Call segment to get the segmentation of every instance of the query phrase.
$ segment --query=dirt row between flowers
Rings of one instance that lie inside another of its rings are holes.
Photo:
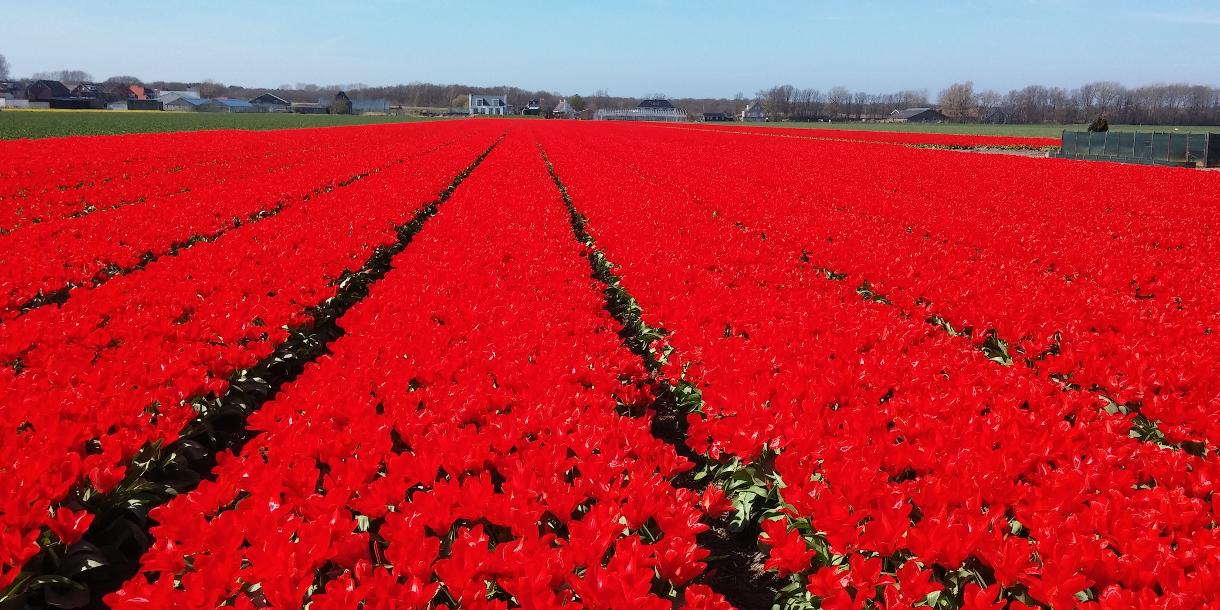
[[[620,335],[631,351],[639,356],[647,369],[654,374],[653,388],[656,398],[651,429],[652,435],[673,447],[677,454],[693,462],[696,468],[671,482],[674,486],[703,494],[714,479],[695,475],[708,467],[708,458],[692,450],[688,443],[687,415],[697,409],[701,400],[697,389],[689,385],[673,386],[656,378],[666,355],[652,348],[653,342],[670,334],[664,328],[652,328],[643,320],[639,303],[623,286],[614,264],[598,247],[589,231],[588,220],[580,212],[540,144],[540,153],[567,208],[575,239],[586,247],[593,278],[603,286],[606,297],[606,310],[623,326]],[[710,528],[698,537],[699,544],[712,553],[708,560],[707,584],[740,610],[770,610],[783,583],[772,573],[762,569],[764,558],[756,543],[761,529],[758,519],[734,526],[729,519],[705,515],[704,522]]]
[[[729,244],[731,248],[747,251],[751,250],[753,240],[757,239],[761,242],[769,242],[766,233],[747,226],[740,222],[734,222],[734,218],[727,218],[722,215],[718,216],[714,210],[707,210],[712,218],[720,218],[716,221],[708,221],[707,215],[690,204],[679,205],[681,196],[668,190],[671,186],[661,178],[655,181],[642,180],[637,183],[628,173],[619,171],[611,166],[615,161],[593,162],[597,159],[605,159],[606,157],[588,153],[582,149],[576,139],[565,143],[573,145],[559,153],[552,151],[552,157],[559,168],[559,172],[569,182],[568,190],[572,192],[577,206],[581,207],[582,203],[578,192],[589,198],[591,202],[596,200],[597,206],[590,205],[591,213],[607,223],[607,233],[612,233],[608,248],[612,248],[610,257],[624,256],[623,263],[627,266],[623,273],[638,289],[642,285],[646,287],[636,296],[648,300],[657,305],[657,311],[653,315],[663,315],[671,317],[684,317],[699,316],[698,320],[703,320],[705,312],[710,315],[706,318],[725,316],[724,319],[734,323],[724,329],[724,339],[736,339],[739,334],[732,309],[737,307],[758,310],[760,302],[743,302],[728,308],[710,308],[705,311],[701,303],[689,299],[698,297],[683,297],[682,292],[689,291],[693,294],[698,294],[695,290],[699,281],[696,276],[703,277],[702,272],[698,270],[705,265],[713,274],[718,273],[726,267],[732,268],[734,272],[725,272],[722,280],[719,275],[708,276],[704,278],[718,284],[721,281],[750,285],[757,281],[768,279],[764,277],[753,278],[750,270],[756,267],[731,267],[734,262],[709,259],[719,250],[713,249],[704,250],[701,246],[702,237],[688,238],[684,241],[667,237],[673,227],[694,226],[687,233],[700,236],[708,235],[710,242]],[[996,578],[993,574],[999,574],[1001,566],[990,566],[976,558],[971,558],[967,563],[954,560],[943,561],[944,566],[939,563],[924,561],[927,566],[926,570],[917,567],[916,563],[907,559],[911,555],[893,556],[881,547],[864,546],[860,550],[868,563],[877,560],[884,560],[885,572],[890,573],[901,571],[909,574],[908,567],[922,571],[947,590],[939,596],[938,600],[950,599],[950,605],[963,602],[963,597],[970,594],[978,586],[986,587],[987,591],[979,593],[991,595],[994,602],[995,591],[1003,586],[1003,599],[1023,603],[1034,603],[1038,601],[1051,600],[1046,602],[1057,604],[1062,601],[1061,597],[1066,592],[1069,596],[1089,587],[1082,586],[1072,590],[1048,591],[1049,588],[1058,584],[1060,580],[1065,583],[1071,580],[1062,578],[1070,572],[1052,572],[1052,564],[1047,564],[1045,581],[1042,580],[1040,565],[1033,567],[1038,573],[1030,577],[1028,587],[1023,583],[1026,579],[1022,577],[1022,584],[1016,584],[1011,576]],[[934,327],[918,333],[930,335],[933,341],[945,347],[936,351],[947,353],[951,351],[960,356],[955,356],[955,360],[959,360],[963,371],[977,371],[983,374],[980,379],[996,380],[1002,377],[1008,377],[1009,373],[990,375],[986,374],[986,370],[999,371],[1005,370],[1010,371],[1015,375],[1020,376],[1022,380],[1013,379],[1012,396],[1022,396],[1019,387],[1023,387],[1023,380],[1029,376],[1018,375],[1021,371],[1013,367],[1011,355],[1007,353],[1006,341],[993,333],[987,333],[982,337],[977,338],[979,343],[962,344],[963,339],[956,336],[949,326],[940,324],[934,319],[925,320],[927,313],[922,313],[917,319],[901,323],[905,327],[914,330],[926,323]],[[1092,433],[1096,433],[1099,440],[1105,441],[1107,437],[1113,439],[1114,446],[1120,446],[1125,450],[1136,451],[1145,464],[1159,461],[1162,449],[1166,449],[1154,438],[1137,438],[1145,443],[1138,443],[1128,437],[1124,430],[1111,430],[1109,421],[1104,413],[1095,413],[1084,407],[1082,400],[1078,399],[1072,402],[1082,408],[1065,418],[1064,422],[1059,422],[1058,417],[1064,413],[1056,413],[1053,402],[1057,400],[1058,390],[1046,384],[1038,384],[1039,389],[1045,385],[1047,392],[1045,398],[1048,409],[1042,410],[1040,421],[1037,425],[1056,426],[1079,430],[1088,430]],[[905,320],[915,317],[914,313],[892,305],[885,296],[876,292],[864,281],[857,287],[848,287],[841,281],[848,277],[844,274],[831,270],[819,269],[806,264],[805,271],[794,271],[794,275],[786,275],[781,279],[782,285],[776,286],[775,289],[785,288],[784,292],[788,292],[787,287],[789,283],[800,284],[795,276],[806,276],[811,284],[822,284],[828,287],[838,283],[840,287],[826,290],[817,290],[829,296],[850,295],[858,298],[862,309],[866,307],[872,310],[879,317]],[[767,460],[774,458],[774,452],[769,456],[764,448],[763,458],[744,468],[737,468],[735,472],[722,473],[728,475],[722,479],[717,475],[718,481],[731,482],[739,473],[748,479],[752,479],[759,486],[770,488],[771,475],[776,474]],[[743,257],[742,262],[747,265],[766,265],[767,259],[786,268],[791,266],[800,267],[800,265],[791,265],[799,255],[799,251],[786,249],[791,244],[779,243],[772,239],[765,248],[760,248],[760,254],[763,249],[770,251],[764,256],[756,259]],[[1055,542],[1054,529],[1049,526],[1042,528],[1036,528],[1032,531],[1018,523],[1009,523],[1013,530],[1012,535],[1005,539],[1018,545],[1033,544],[1040,540],[1049,548]],[[1157,478],[1166,486],[1172,486],[1176,473],[1172,471],[1176,464],[1184,471],[1190,471],[1188,463],[1193,463],[1185,453],[1179,453],[1171,461],[1167,459],[1164,467],[1159,468]],[[810,544],[810,551],[817,549],[820,554],[824,548],[815,540],[818,536],[816,528],[817,519],[815,517],[813,534],[809,532],[810,525],[808,519],[789,520],[790,527],[786,533],[795,535],[796,527],[800,528],[806,542]],[[720,350],[714,339],[703,337],[708,343],[701,342],[699,337],[692,337],[692,334],[700,334],[709,328],[692,328],[691,324],[678,324],[686,334],[683,340],[691,343],[695,348],[704,350],[705,355],[708,350]],[[847,570],[846,557],[834,557],[834,564],[818,563],[814,565],[828,567],[818,574],[818,578],[839,578],[832,575],[837,570]],[[765,497],[762,503],[763,510],[758,511],[759,516],[766,513],[776,514],[781,506],[779,497]],[[742,394],[728,397],[730,404],[724,410],[735,411],[739,402],[751,402],[756,400],[755,394]],[[892,472],[891,484],[900,485],[912,478],[920,478],[913,470],[911,474]],[[753,416],[738,420],[747,427],[754,423],[746,420],[768,417],[765,405],[762,410],[749,414]],[[668,261],[664,255],[650,254],[658,252],[674,252],[676,257],[681,261],[672,268],[666,268]],[[740,237],[726,235],[724,239],[709,237],[713,233],[735,233],[733,226],[740,231]],[[799,364],[781,356],[776,365],[777,372],[781,366],[789,366]],[[1102,594],[1101,584],[1094,590],[1084,591],[1085,596],[1094,596]],[[917,521],[923,520],[923,513],[913,513],[910,526],[914,527]],[[1074,564],[1070,558],[1065,556],[1060,570],[1065,570]],[[684,252],[702,252],[704,260],[699,260],[698,256],[692,257],[688,254],[684,256],[678,253]],[[649,218],[650,210],[660,210],[663,206],[666,212],[657,214],[658,218]],[[883,405],[894,397],[892,391],[880,397]],[[852,554],[852,574],[857,573],[855,560],[862,557]],[[757,495],[756,491],[747,486],[743,491],[745,495]],[[706,298],[717,298],[711,294],[717,292],[704,290],[702,296]],[[993,385],[990,387],[1003,393],[1007,385]],[[716,360],[714,365],[707,365],[725,367],[726,363],[721,360]],[[751,384],[740,380],[734,386],[734,390],[740,390],[736,386]],[[980,416],[986,416],[991,413],[990,404]],[[771,430],[766,430],[762,439],[770,439]],[[1079,415],[1084,422],[1080,425],[1072,415]],[[683,271],[688,267],[697,270],[688,275]],[[978,400],[980,406],[989,403],[984,397]],[[975,357],[969,351],[980,351],[982,357]],[[792,429],[791,434],[802,434],[802,429]],[[1035,505],[1030,504],[1030,511],[1042,510]],[[831,411],[837,411],[838,403],[829,406]],[[760,395],[765,398],[764,387],[759,387]],[[608,230],[611,224],[618,225],[613,232]],[[675,296],[682,304],[671,304]],[[1117,470],[1127,470],[1129,466],[1117,466]],[[1136,501],[1143,501],[1142,496],[1130,502],[1134,505]],[[982,362],[983,358],[992,360],[992,364]],[[1148,449],[1131,449],[1140,446],[1148,446]],[[713,228],[710,224],[719,224],[721,229]],[[890,314],[876,313],[888,310],[894,313]],[[1165,450],[1164,454],[1167,458],[1173,454]],[[845,578],[846,571],[840,571],[840,577]],[[573,185],[584,190],[572,191]],[[690,359],[699,360],[700,356],[694,355]],[[723,402],[727,398],[722,394],[719,398]],[[592,229],[596,229],[598,222],[594,221]],[[789,332],[796,332],[799,328],[793,327]],[[1052,463],[1051,469],[1061,469]],[[749,472],[751,466],[757,466],[753,472]],[[855,300],[855,298],[848,298],[844,303]],[[885,409],[892,409],[894,405],[887,405]],[[793,597],[784,601],[798,601]],[[781,437],[788,438],[792,437],[779,433]],[[750,338],[746,336],[743,341],[749,342]],[[946,380],[950,377],[950,373],[945,373]],[[757,371],[761,375],[768,374],[763,371]],[[879,556],[874,556],[876,551],[881,551]],[[856,595],[854,588],[849,595]],[[719,408],[723,405],[713,405],[713,408]],[[1119,422],[1121,418],[1114,418],[1114,422]],[[928,529],[926,521],[922,529]],[[863,346],[872,349],[872,344]],[[820,407],[824,405],[809,405],[813,407]],[[816,583],[821,586],[827,583],[823,582]],[[752,378],[744,375],[743,380]],[[904,515],[901,520],[905,523],[906,519]],[[733,298],[724,293],[725,298]],[[750,369],[742,369],[748,374]],[[944,341],[936,337],[943,336]],[[808,434],[817,434],[814,430]],[[825,546],[825,539],[820,543]],[[808,563],[803,570],[808,570]],[[624,219],[621,223],[616,219]],[[731,225],[723,225],[728,221]],[[562,147],[556,146],[556,151]],[[890,417],[896,417],[891,412]],[[793,498],[783,498],[789,501]],[[1018,405],[1018,412],[1022,412]],[[733,413],[727,417],[734,417]],[[1064,587],[1071,587],[1069,583]],[[1048,597],[1048,593],[1055,597]],[[717,375],[726,375],[724,372]],[[733,367],[729,365],[726,370]],[[788,480],[795,483],[799,481]],[[750,332],[755,332],[751,327]],[[664,272],[658,271],[664,268]],[[756,398],[761,402],[762,398]],[[1065,434],[1065,440],[1069,436]],[[606,233],[600,234],[605,237]],[[836,516],[830,515],[832,519]],[[1133,458],[1132,463],[1136,463]]]

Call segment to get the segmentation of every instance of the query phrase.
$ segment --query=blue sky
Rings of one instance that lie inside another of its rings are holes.
[[[299,82],[388,84],[415,81],[485,85],[509,84],[570,94],[604,89],[615,95],[633,96],[661,92],[675,97],[751,95],[761,88],[783,83],[825,89],[838,85],[873,92],[926,88],[932,93],[957,80],[973,80],[977,88],[1004,91],[1033,83],[1071,87],[1092,80],[1117,80],[1129,85],[1183,81],[1220,86],[1220,0],[1130,1],[1055,0],[738,2],[723,0],[684,2],[659,0],[463,2],[399,0],[133,1],[56,1],[0,0],[0,54],[7,55],[16,76],[56,69],[83,69],[98,78],[127,73],[149,80],[215,80],[255,87]]]

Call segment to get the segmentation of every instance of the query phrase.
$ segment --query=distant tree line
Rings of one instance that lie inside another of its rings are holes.
[[[1103,114],[1113,124],[1220,125],[1220,88],[1203,85],[1179,84],[1159,84],[1129,88],[1117,82],[1099,81],[1071,89],[1033,85],[1003,93],[992,90],[976,91],[972,82],[955,83],[939,93],[933,105],[927,91],[919,90],[885,94],[853,92],[843,87],[836,87],[824,92],[816,89],[801,89],[785,84],[757,92],[757,98],[765,104],[769,112],[793,120],[853,120],[880,119],[896,109],[934,105],[952,120],[966,122],[986,120],[1016,123],[1086,123]]]
[[[1220,87],[1186,84],[1157,84],[1130,88],[1113,81],[1099,81],[1071,89],[1033,85],[1003,93],[992,90],[976,91],[972,82],[953,83],[932,99],[927,90],[906,90],[882,94],[850,90],[839,85],[828,90],[781,85],[758,91],[752,99],[739,92],[732,98],[669,98],[674,105],[695,117],[706,112],[737,114],[751,99],[760,101],[774,118],[792,120],[882,120],[895,110],[934,105],[952,120],[966,122],[981,121],[1019,123],[1088,123],[1102,115],[1112,124],[1220,125]],[[342,89],[353,99],[384,99],[395,105],[425,108],[463,108],[469,93],[507,95],[509,104],[520,108],[533,98],[541,101],[543,108],[554,107],[563,96],[557,92],[532,91],[512,86],[485,87],[456,84],[411,83],[376,87],[360,83],[321,85],[309,83],[283,84],[275,88],[252,88],[206,80],[202,82],[154,81],[142,84],[161,90],[178,90],[196,87],[204,97],[250,98],[268,92],[294,102],[314,102],[332,97]],[[641,99],[668,97],[661,93],[647,93],[639,97],[613,96],[603,89],[580,97],[578,107],[590,112],[605,108],[622,108],[637,105]],[[78,69],[35,73],[27,80],[48,79],[71,84],[94,81],[92,74]],[[112,76],[105,83],[140,84],[138,77]],[[8,61],[0,54],[0,81],[10,77]]]

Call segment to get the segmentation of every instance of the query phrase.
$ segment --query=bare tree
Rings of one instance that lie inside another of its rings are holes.
[[[112,85],[124,86],[139,85],[143,83],[140,78],[128,75],[111,76],[105,80],[105,84]]]
[[[940,93],[938,97],[938,103],[942,112],[952,120],[961,121],[969,120],[977,116],[973,84],[970,80],[964,83],[954,83]]]
[[[4,55],[0,53],[0,80],[8,80],[10,73],[10,65],[8,61]]]
[[[897,106],[905,108],[916,107],[923,107],[928,105],[929,101],[927,90],[904,90],[897,93],[898,102]]]
[[[227,94],[228,88],[222,83],[211,79],[207,79],[198,86],[200,96],[206,98],[219,97]]]
[[[976,98],[977,106],[982,109],[992,109],[997,108],[1003,105],[1004,96],[998,92],[988,89],[977,94]]]
[[[829,91],[827,97],[827,114],[829,114],[831,119],[843,119],[848,112],[851,99],[851,93],[846,87],[840,86],[836,86]]]
[[[66,84],[76,84],[88,82],[92,82],[93,76],[87,72],[79,70],[58,70],[60,71],[40,72],[36,72],[31,77],[36,80],[56,80]]]

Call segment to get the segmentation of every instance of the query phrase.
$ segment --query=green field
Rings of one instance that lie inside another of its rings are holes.
[[[7,109],[0,111],[0,139],[57,137],[61,136],[233,129],[259,130],[407,122],[430,119],[406,116],[373,116],[313,115],[278,113],[194,113],[147,111],[33,110]]]
[[[978,135],[1037,137],[1051,137],[1058,138],[1064,129],[1083,131],[1087,128],[1087,124],[1071,125],[1043,124],[1025,125],[934,123],[874,123],[852,122],[774,122],[770,123],[747,123],[753,126],[876,131]],[[1220,132],[1220,127],[1145,125],[1110,125],[1113,131],[1155,131],[1162,132],[1175,130],[1193,132]]]
[[[0,139],[39,138],[63,136],[233,129],[261,130],[405,122],[436,119],[408,116],[363,116],[242,113],[190,113],[147,111],[31,110],[8,109],[0,111]],[[1058,137],[1063,128],[1084,130],[1086,125],[1024,125],[836,122],[832,123],[786,122],[766,123],[730,123],[721,125],[743,125],[811,129],[825,129],[1041,137]],[[1220,131],[1218,127],[1112,125],[1114,131]]]

